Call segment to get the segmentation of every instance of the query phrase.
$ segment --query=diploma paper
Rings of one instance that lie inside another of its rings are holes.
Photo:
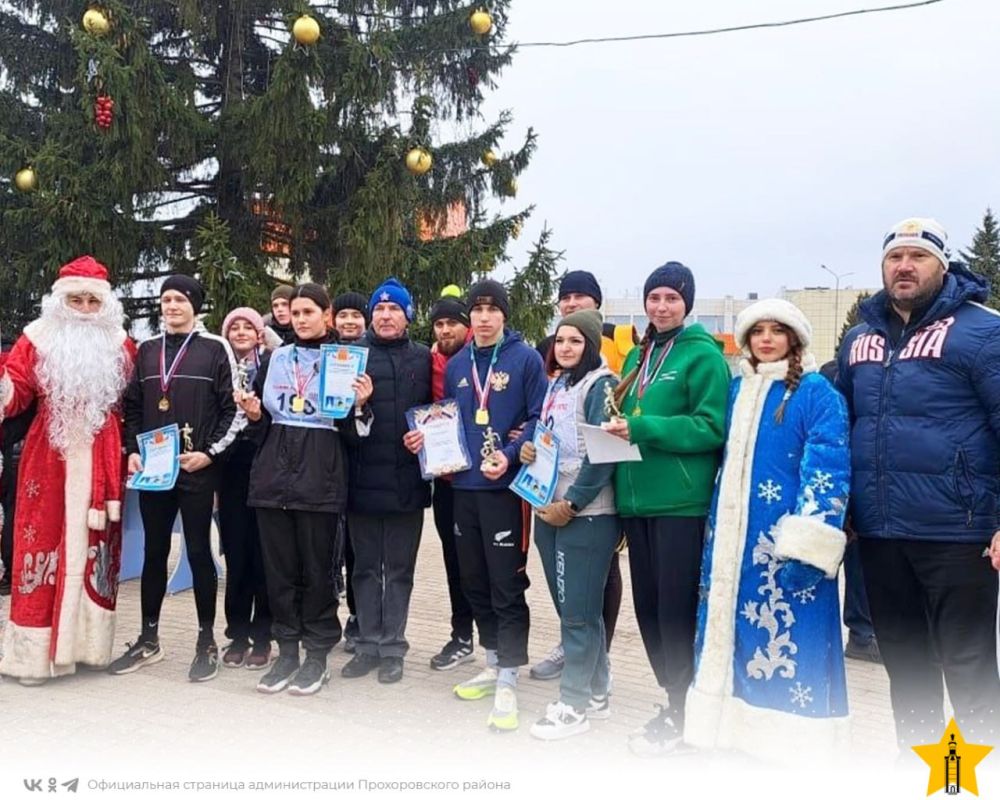
[[[522,465],[510,486],[511,490],[536,508],[549,504],[554,494],[558,478],[558,465],[559,441],[549,428],[540,423],[536,425],[533,440],[536,457],[531,465]]]
[[[356,394],[353,388],[353,381],[364,372],[367,362],[368,352],[367,348],[345,345],[321,345],[322,354],[320,376],[320,415],[327,418],[340,419],[345,418],[354,404]]]
[[[456,401],[450,398],[428,405],[411,408],[406,413],[409,429],[420,431],[424,436],[424,445],[418,455],[423,478],[426,480],[470,469],[471,463],[463,428],[460,410]]]
[[[590,462],[594,464],[607,463],[616,463],[632,461],[641,461],[642,457],[638,445],[632,444],[608,432],[601,427],[580,423],[579,427],[583,434],[586,451]]]
[[[127,481],[127,488],[148,491],[168,491],[174,488],[179,472],[180,434],[177,424],[171,425],[138,435],[138,443],[143,466],[141,471],[133,474]]]

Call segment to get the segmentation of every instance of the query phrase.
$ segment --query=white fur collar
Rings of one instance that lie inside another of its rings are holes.
[[[784,359],[776,362],[759,363],[754,367],[749,358],[744,357],[739,364],[741,375],[746,379],[758,374],[766,379],[782,380],[786,378],[789,364],[788,360]],[[807,350],[803,353],[802,362],[803,374],[817,371],[818,366],[814,355]]]

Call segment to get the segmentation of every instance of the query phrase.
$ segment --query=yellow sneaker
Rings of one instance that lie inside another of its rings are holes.
[[[511,686],[504,684],[495,689],[494,705],[488,717],[488,727],[495,731],[504,732],[517,730],[519,725],[517,699],[516,692]]]
[[[468,680],[454,686],[453,691],[458,698],[465,700],[478,700],[494,694],[496,690],[496,684],[498,677],[498,669],[491,667],[487,667],[478,674]]]

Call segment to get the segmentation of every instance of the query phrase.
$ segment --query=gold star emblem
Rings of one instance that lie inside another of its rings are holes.
[[[927,792],[928,797],[940,790],[948,789],[948,793],[955,793],[962,788],[978,796],[978,789],[975,772],[975,767],[993,750],[992,746],[972,744],[965,741],[953,717],[939,742],[935,744],[912,746],[913,751],[931,768]]]

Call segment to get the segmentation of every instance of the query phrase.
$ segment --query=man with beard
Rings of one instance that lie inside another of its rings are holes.
[[[459,567],[454,534],[454,496],[450,476],[435,479],[432,500],[435,524],[442,544],[451,608],[451,637],[438,654],[431,658],[430,667],[436,670],[449,670],[474,658],[472,638],[473,628],[473,612],[461,588]],[[469,336],[469,317],[464,301],[459,298],[442,296],[433,305],[430,315],[433,327],[435,342],[432,352],[432,397],[434,401],[443,400],[446,365],[449,359],[463,348]]]
[[[932,218],[911,218],[896,224],[884,237],[881,264],[884,289],[860,304],[862,322],[847,333],[839,351],[837,385],[847,400],[851,416],[851,511],[853,527],[860,539],[860,553],[874,630],[890,681],[890,694],[900,751],[905,754],[912,745],[938,740],[945,725],[942,676],[957,723],[968,741],[992,740],[1000,711],[1000,681],[997,670],[997,575],[1000,553],[1000,315],[982,305],[988,295],[988,282],[958,263],[948,263],[945,229]]]
[[[62,267],[49,295],[42,300],[42,317],[28,325],[9,356],[0,384],[0,417],[17,415],[38,399],[38,412],[26,436],[21,462],[14,530],[13,585],[10,620],[5,630],[0,673],[19,678],[23,685],[37,685],[52,677],[74,673],[77,663],[100,668],[108,664],[113,643],[121,538],[121,502],[122,496],[121,423],[116,409],[132,368],[136,349],[125,335],[123,307],[112,292],[106,267],[86,255]]]

